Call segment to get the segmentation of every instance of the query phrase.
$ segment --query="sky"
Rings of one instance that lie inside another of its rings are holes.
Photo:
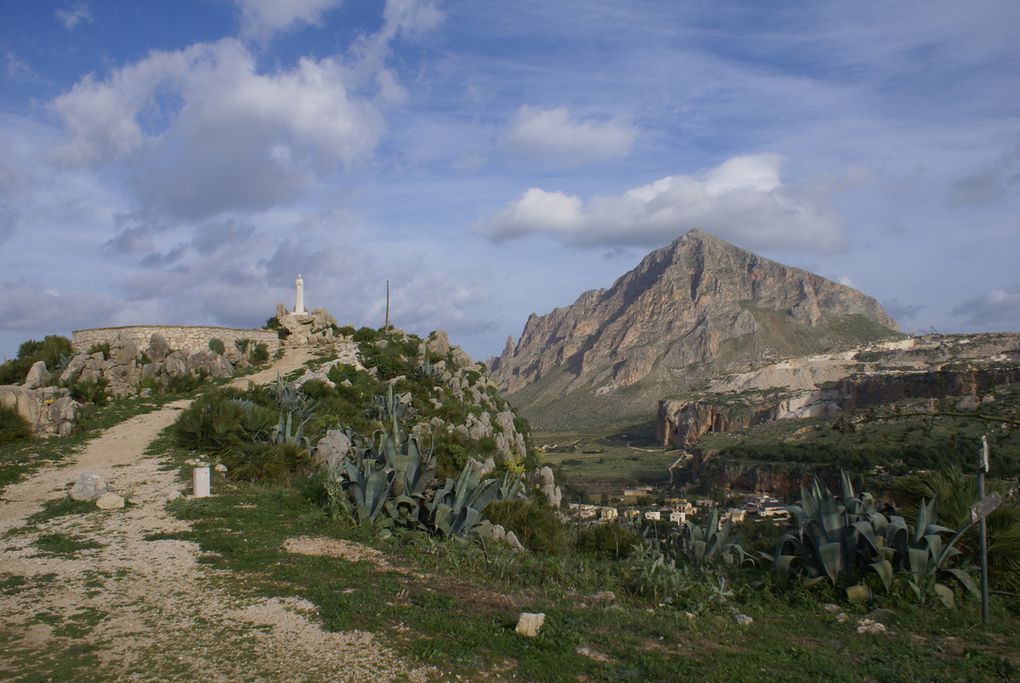
[[[419,334],[443,328],[476,359],[498,354],[532,314],[571,304],[583,291],[610,285],[648,253],[695,227],[766,256],[856,287],[881,301],[905,332],[1020,331],[1020,2],[1006,1],[794,2],[577,1],[301,0],[0,1],[0,355],[12,357],[22,340],[89,327],[137,324],[261,326],[281,301],[292,308],[294,278],[303,274],[306,306],[327,308],[342,324],[381,326],[389,280],[394,325]]]

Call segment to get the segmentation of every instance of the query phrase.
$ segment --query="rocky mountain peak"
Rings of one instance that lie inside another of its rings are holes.
[[[663,390],[692,381],[692,365],[721,364],[728,368],[750,362],[833,349],[894,334],[895,323],[873,298],[817,275],[758,256],[700,230],[691,230],[667,245],[646,255],[634,269],[620,277],[610,288],[586,291],[570,306],[557,308],[545,315],[530,315],[518,343],[509,343],[490,369],[502,389],[512,395],[545,380],[556,388],[530,389],[522,396],[526,402],[562,399],[577,391],[603,398],[631,385],[654,384]]]

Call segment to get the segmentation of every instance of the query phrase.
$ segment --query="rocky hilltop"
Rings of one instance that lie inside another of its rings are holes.
[[[875,299],[819,276],[759,256],[698,230],[692,230],[668,245],[647,255],[636,268],[619,278],[611,288],[584,292],[573,305],[530,317],[517,344],[510,338],[502,355],[491,362],[491,375],[535,425],[549,429],[654,417],[658,400],[722,372],[744,370],[789,356],[830,351],[897,335],[894,322]]]

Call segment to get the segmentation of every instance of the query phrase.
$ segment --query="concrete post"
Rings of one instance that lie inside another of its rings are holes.
[[[211,493],[210,490],[210,468],[207,466],[193,468],[193,483],[194,495],[196,498],[209,497]]]

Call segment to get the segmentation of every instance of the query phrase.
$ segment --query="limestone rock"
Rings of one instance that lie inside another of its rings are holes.
[[[533,486],[538,488],[546,497],[552,507],[559,508],[562,500],[562,495],[560,487],[555,485],[555,477],[552,469],[548,466],[544,466],[534,471],[533,471],[529,478],[529,483]]]
[[[544,623],[545,617],[544,613],[533,613],[521,612],[515,630],[518,634],[529,637],[537,637]]]
[[[58,387],[45,387],[30,389],[22,386],[6,385],[0,387],[0,405],[14,409],[29,424],[36,435],[50,435],[54,434],[65,436],[72,432],[80,405],[70,398],[66,389]]]
[[[753,618],[747,615],[740,613],[734,614],[734,619],[737,624],[743,626],[751,625],[753,622]]]
[[[867,635],[877,635],[885,633],[887,630],[884,624],[881,623],[869,618],[863,618],[858,621],[857,633]]]
[[[431,353],[438,355],[442,359],[446,358],[450,351],[450,345],[448,336],[445,331],[440,330],[431,333],[426,342],[427,350]]]
[[[317,443],[314,456],[315,463],[321,467],[325,467],[332,470],[340,466],[345,456],[350,452],[351,446],[350,438],[341,430],[328,430],[324,436]]]
[[[93,501],[97,500],[106,493],[110,491],[111,488],[104,478],[98,474],[90,472],[86,472],[80,474],[70,493],[70,497],[74,500],[79,501]]]
[[[50,380],[51,376],[46,367],[45,362],[41,361],[37,361],[31,367],[26,376],[23,387],[30,389],[34,389],[43,385]]]
[[[163,363],[163,370],[167,376],[182,376],[188,374],[188,359],[187,355],[180,351],[174,351],[167,356]]]
[[[825,320],[850,316],[876,325],[860,325],[852,344],[892,335],[896,324],[875,299],[819,276],[766,259],[694,229],[671,244],[647,255],[636,268],[620,277],[610,289],[585,292],[571,305],[557,308],[545,316],[530,315],[517,344],[508,344],[489,372],[500,388],[511,395],[557,371],[563,375],[542,391],[529,392],[528,400],[545,407],[541,414],[529,414],[524,403],[525,414],[541,423],[551,399],[568,406],[575,390],[594,398],[596,389],[607,385],[622,388],[646,382],[650,393],[658,382],[682,390],[703,380],[716,362],[735,368],[751,360],[823,351],[833,347],[827,337],[812,333]],[[617,417],[646,416],[648,403],[662,397],[631,390],[621,401],[621,390],[600,397],[597,406]],[[725,342],[743,337],[756,343],[741,345],[744,350],[719,361],[719,353]],[[796,343],[804,348],[793,348],[789,336],[774,334],[775,324],[799,331]],[[699,372],[677,373],[677,368],[697,367]]]
[[[96,505],[99,509],[108,510],[123,508],[125,505],[125,499],[121,496],[109,490],[96,500]]]
[[[217,473],[225,475],[228,471],[228,467],[222,463],[218,463],[213,466],[213,470]]]
[[[168,356],[171,351],[169,344],[163,335],[155,332],[150,338],[148,348],[146,353],[152,362],[158,362],[162,361]]]

